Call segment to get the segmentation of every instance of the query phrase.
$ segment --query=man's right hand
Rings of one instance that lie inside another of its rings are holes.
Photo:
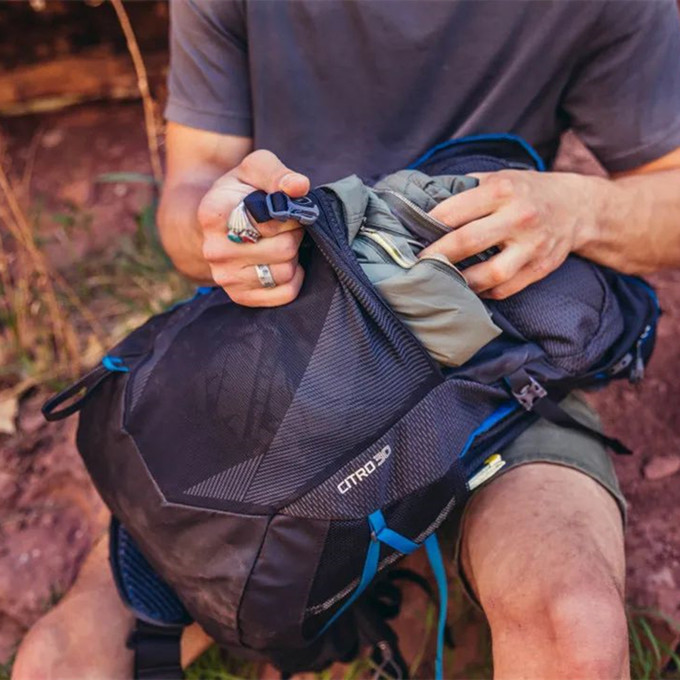
[[[287,168],[272,152],[259,150],[248,154],[240,164],[217,180],[201,201],[198,211],[198,219],[203,239],[203,255],[210,268],[213,280],[226,291],[233,301],[244,306],[268,307],[286,304],[297,298],[305,274],[298,262],[298,250],[303,237],[303,230],[298,222],[291,220],[284,222],[274,220],[256,225],[263,238],[256,243],[234,243],[227,238],[227,222],[232,211],[248,194],[257,189],[271,193],[282,190],[292,198],[304,196],[311,186],[308,178]],[[269,265],[276,285],[272,288],[264,288],[258,279],[255,267],[258,263]]]

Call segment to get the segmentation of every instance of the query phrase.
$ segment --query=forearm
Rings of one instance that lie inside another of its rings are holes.
[[[579,221],[574,251],[578,254],[622,272],[634,274],[646,274],[663,268],[680,266],[680,169],[670,169],[610,180],[592,177],[583,177],[583,192],[581,204],[583,215]]]
[[[200,202],[213,184],[206,181],[197,183],[184,183],[168,186],[164,189],[157,218],[161,241],[166,252],[177,269],[191,279],[201,282],[212,282],[210,269],[202,253],[203,240],[197,218],[197,213]]]

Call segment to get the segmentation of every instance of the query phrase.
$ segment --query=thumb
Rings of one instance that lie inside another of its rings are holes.
[[[235,174],[240,181],[253,187],[271,193],[278,191],[282,191],[294,198],[303,196],[309,191],[310,183],[307,177],[291,170],[281,162],[277,156],[268,150],[258,150],[245,157],[241,163],[235,170]]]

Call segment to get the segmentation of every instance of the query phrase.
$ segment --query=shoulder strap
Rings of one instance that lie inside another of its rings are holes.
[[[126,646],[134,651],[134,680],[182,680],[183,676],[180,658],[180,643],[183,626],[159,626],[137,619],[134,630],[130,635]]]

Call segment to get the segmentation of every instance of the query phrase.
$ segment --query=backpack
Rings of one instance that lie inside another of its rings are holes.
[[[404,556],[423,546],[432,566],[440,597],[436,675],[442,677],[442,648],[446,619],[447,584],[435,531],[452,512],[460,512],[469,494],[469,481],[489,458],[542,415],[567,427],[591,432],[620,454],[628,451],[621,443],[587,427],[560,409],[558,402],[573,389],[598,387],[617,377],[638,381],[653,348],[659,310],[654,291],[644,282],[571,255],[554,273],[506,300],[485,302],[501,333],[459,367],[441,367],[397,317],[365,275],[349,245],[341,203],[329,188],[316,188],[301,202],[279,195],[255,198],[250,210],[259,220],[319,213],[307,230],[300,257],[307,274],[298,299],[283,307],[253,309],[234,305],[221,288],[201,288],[194,298],[150,319],[111,350],[100,365],[44,405],[49,421],[80,411],[77,445],[97,489],[112,512],[111,557],[121,594],[141,620],[135,637],[138,677],[180,677],[178,661],[168,661],[163,651],[186,623],[195,619],[218,644],[237,655],[270,660],[285,674],[323,668],[333,661],[351,659],[362,644],[386,642],[380,664],[403,676],[403,665],[377,609],[372,588]],[[434,148],[410,166],[431,175],[514,169],[544,169],[535,151],[517,137],[490,135],[451,141]]]

